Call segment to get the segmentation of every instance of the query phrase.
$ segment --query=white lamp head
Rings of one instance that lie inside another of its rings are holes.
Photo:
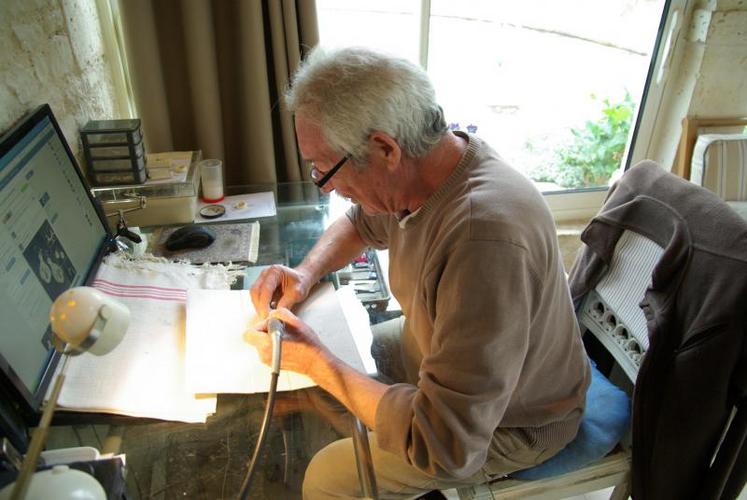
[[[70,354],[77,354],[86,351],[96,355],[102,355],[106,354],[116,347],[122,339],[129,325],[129,310],[123,305],[114,299],[91,287],[82,286],[69,289],[61,294],[54,302],[50,311],[51,328],[56,338],[54,343],[56,350]],[[67,344],[64,352],[62,342]]]
[[[108,497],[102,486],[94,477],[79,470],[71,469],[66,465],[57,465],[52,468],[34,474],[25,496],[26,499],[48,499],[93,500],[104,500]],[[14,482],[0,490],[0,500],[12,499]]]

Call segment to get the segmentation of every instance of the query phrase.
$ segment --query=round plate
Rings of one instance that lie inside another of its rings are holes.
[[[207,205],[201,208],[199,212],[201,216],[207,219],[212,219],[220,217],[224,215],[226,211],[224,206],[219,204],[213,204],[211,205]]]

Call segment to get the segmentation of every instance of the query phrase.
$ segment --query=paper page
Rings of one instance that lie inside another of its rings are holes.
[[[196,393],[252,393],[269,391],[270,368],[262,363],[254,347],[244,341],[243,334],[255,319],[255,312],[248,290],[189,290],[187,294],[187,308],[186,383],[188,388]],[[343,312],[332,285],[328,283],[316,287],[303,305],[296,310],[296,314],[311,326],[319,335],[322,341],[339,357],[358,370],[364,371],[364,367],[350,332]],[[313,386],[313,382],[306,376],[282,370],[278,382],[278,391],[293,390]]]
[[[121,260],[117,266],[108,264],[112,259],[107,258],[101,267],[93,284],[96,288],[123,303],[130,311],[130,325],[121,343],[107,355],[99,356],[85,353],[70,359],[63,388],[58,403],[65,410],[102,412],[188,422],[205,422],[208,415],[216,411],[216,395],[198,396],[186,388],[184,373],[184,335],[186,288],[209,286],[227,288],[229,280],[221,265],[204,268],[172,263],[146,263],[140,266],[130,261]]]
[[[371,328],[369,315],[366,309],[356,295],[352,285],[345,285],[336,290],[336,294],[340,302],[341,307],[348,324],[357,349],[367,374],[375,376],[378,372],[375,362],[371,354],[371,345],[373,341],[373,334]]]
[[[199,200],[197,211],[194,222],[199,223],[223,222],[233,220],[250,219],[275,216],[276,212],[275,200],[273,192],[256,193],[228,196],[219,202],[215,203],[209,203]],[[223,206],[226,210],[225,214],[217,218],[210,219],[203,217],[199,214],[200,210],[206,205],[218,204]]]

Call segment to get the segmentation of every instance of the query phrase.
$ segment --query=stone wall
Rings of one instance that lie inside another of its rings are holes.
[[[74,153],[79,151],[79,128],[90,120],[115,117],[115,101],[109,63],[106,59],[95,1],[89,0],[1,0],[0,5],[0,73],[0,131],[5,131],[27,113],[43,103],[49,103]]]
[[[580,237],[583,230],[590,221],[588,220],[574,220],[572,221],[566,221],[557,223],[557,235],[564,266],[566,273],[570,272],[571,267],[582,244]]]
[[[719,0],[711,15],[703,58],[694,89],[689,111],[689,116],[712,117],[740,117],[747,116],[747,86],[745,82],[747,76],[747,0]]]

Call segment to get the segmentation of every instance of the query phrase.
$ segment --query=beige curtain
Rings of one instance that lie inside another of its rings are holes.
[[[148,152],[192,150],[201,149],[205,158],[223,159],[227,186],[300,180],[308,175],[300,167],[292,117],[281,99],[289,78],[305,53],[318,42],[315,0],[120,0],[126,59],[138,115],[141,119]]]

